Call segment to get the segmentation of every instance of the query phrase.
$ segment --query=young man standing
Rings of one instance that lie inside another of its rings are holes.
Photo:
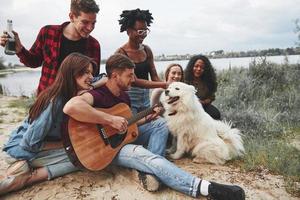
[[[153,121],[144,120],[140,122],[139,130],[139,135],[137,139],[134,143],[123,146],[112,162],[113,164],[135,169],[141,172],[138,176],[143,187],[149,191],[155,191],[159,189],[159,183],[154,181],[157,179],[166,185],[178,191],[194,197],[209,196],[213,199],[234,200],[245,200],[245,195],[244,190],[238,186],[224,185],[208,181],[195,177],[179,168],[163,157],[168,134],[168,130],[165,121],[161,118],[156,119],[157,114],[148,117]],[[107,83],[103,86],[94,90],[72,98],[65,106],[63,111],[75,119],[80,121],[111,126],[121,132],[127,130],[128,121],[125,118],[108,114],[96,109],[92,106],[104,108],[111,107],[119,103],[127,103],[130,107],[130,100],[128,94],[124,91],[128,91],[131,85],[134,81],[134,63],[127,57],[121,54],[115,54],[108,59],[106,65],[106,70],[108,77]],[[143,147],[147,145],[147,149]]]
[[[28,67],[35,68],[42,65],[42,74],[39,83],[37,92],[39,93],[54,82],[59,66],[66,56],[73,52],[79,52],[94,59],[98,66],[98,69],[94,71],[94,76],[99,74],[100,60],[100,45],[98,41],[90,35],[95,26],[97,14],[99,12],[99,8],[94,0],[71,0],[71,4],[69,16],[70,20],[69,22],[65,22],[60,25],[47,25],[41,28],[36,40],[30,49],[28,50],[23,46],[17,32],[14,32],[16,43],[16,53],[22,63]],[[5,32],[0,39],[1,46],[5,46],[8,39],[8,36]]]

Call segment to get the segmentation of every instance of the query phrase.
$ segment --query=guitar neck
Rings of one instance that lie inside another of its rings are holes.
[[[138,113],[134,116],[129,119],[128,120],[128,125],[130,125],[137,122],[137,121],[150,114],[153,113],[153,108],[157,106],[158,105],[155,105],[151,107]]]

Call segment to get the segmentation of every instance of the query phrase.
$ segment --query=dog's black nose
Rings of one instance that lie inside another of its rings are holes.
[[[165,95],[168,95],[169,94],[169,90],[165,90]]]

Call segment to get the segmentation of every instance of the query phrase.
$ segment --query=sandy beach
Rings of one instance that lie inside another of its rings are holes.
[[[110,166],[104,170],[97,172],[92,172],[82,171],[71,174],[49,181],[37,184],[26,188],[20,191],[1,196],[0,199],[11,200],[28,199],[33,200],[50,199],[70,199],[95,200],[99,199],[108,200],[113,200],[166,199],[194,199],[166,187],[163,187],[160,191],[153,193],[146,191],[138,184],[134,180],[132,171],[121,167]],[[196,164],[192,162],[190,158],[185,158],[174,162],[180,167],[194,175],[205,179],[230,184],[237,184],[243,187],[246,193],[246,199],[257,200],[296,200],[297,198],[290,195],[285,189],[285,183],[282,176],[270,174],[268,170],[263,169],[253,172],[246,172],[229,163],[223,166],[219,166],[206,164]],[[0,96],[0,107],[1,111],[0,130],[0,149],[2,149],[3,145],[7,140],[11,131],[19,125],[25,116],[25,111],[17,108],[11,108],[7,105],[17,97],[12,97]],[[0,175],[4,175],[6,169],[8,165],[4,160],[5,154],[0,150]]]

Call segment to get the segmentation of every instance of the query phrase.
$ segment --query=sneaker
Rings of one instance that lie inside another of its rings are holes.
[[[6,172],[6,176],[16,176],[27,173],[30,171],[30,168],[26,160],[19,160],[13,163],[7,168]]]
[[[208,193],[209,193],[208,198],[210,200],[245,200],[245,194],[244,190],[240,187],[236,185],[228,185],[220,184],[213,182],[211,182],[210,186],[209,184]]]
[[[135,177],[137,177],[139,184],[141,184],[144,189],[151,192],[154,192],[158,190],[160,186],[160,182],[155,178],[155,176],[142,172],[135,170],[134,171]]]
[[[26,183],[29,179],[31,177],[31,173],[29,172],[14,176],[1,177],[4,178],[0,180],[0,196],[7,193],[18,190],[24,187]]]

